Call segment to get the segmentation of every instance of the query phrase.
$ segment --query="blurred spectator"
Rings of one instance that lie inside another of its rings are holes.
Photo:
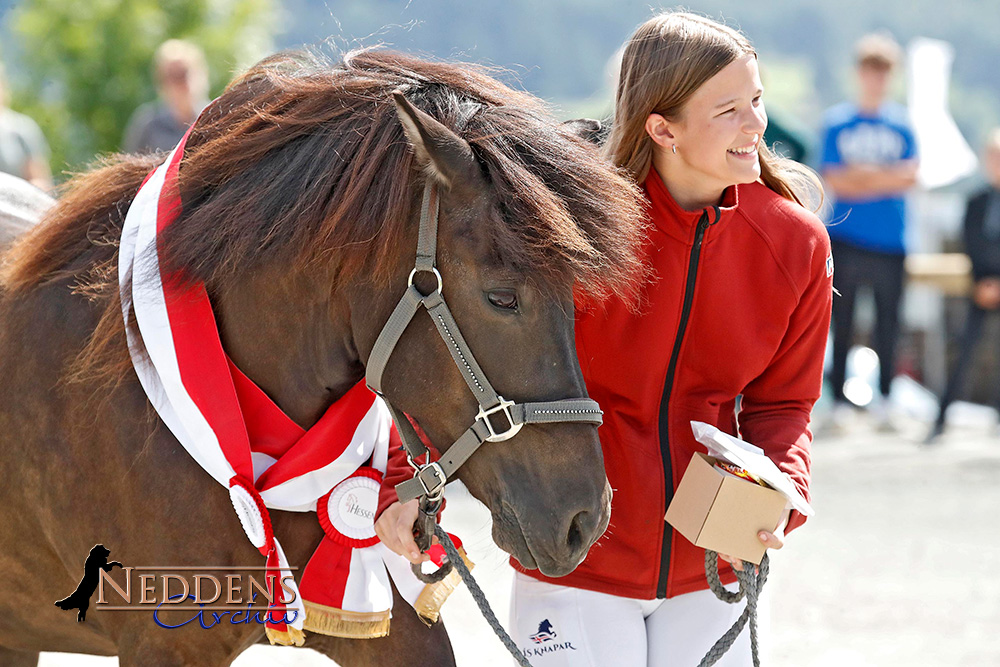
[[[123,142],[123,149],[127,152],[149,152],[169,150],[175,146],[208,103],[208,72],[204,54],[200,48],[190,42],[172,39],[160,44],[154,56],[154,73],[159,99],[139,107],[130,119]]]
[[[52,188],[51,173],[48,162],[49,150],[47,143],[38,125],[29,117],[7,108],[7,82],[3,65],[0,63],[0,171],[17,176],[44,190]]]
[[[870,287],[874,293],[876,316],[873,347],[880,361],[880,397],[872,401],[871,408],[881,427],[890,428],[887,398],[893,373],[904,273],[905,192],[915,184],[917,168],[915,141],[904,107],[887,101],[890,83],[901,54],[900,46],[887,34],[878,33],[865,36],[856,45],[856,71],[859,88],[858,103],[844,103],[829,110],[825,118],[821,171],[835,200],[830,233],[836,267],[835,286],[842,295],[833,301],[833,361],[831,377],[834,393],[834,423],[842,420],[851,413],[844,394],[847,354],[852,343],[855,299],[859,288]]]
[[[1000,127],[989,135],[984,151],[983,162],[987,185],[971,195],[967,202],[963,226],[964,247],[971,261],[974,284],[964,331],[961,337],[957,362],[950,376],[940,404],[938,417],[927,439],[928,444],[933,441],[944,431],[946,410],[962,389],[976,347],[982,333],[984,321],[988,314],[997,312],[1000,307]],[[1000,409],[1000,384],[998,384],[995,405]]]

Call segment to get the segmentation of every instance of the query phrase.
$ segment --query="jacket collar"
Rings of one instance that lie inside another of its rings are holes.
[[[738,206],[740,185],[729,186],[724,192],[720,205],[692,211],[684,210],[672,197],[655,168],[651,166],[643,186],[651,205],[650,216],[655,226],[661,231],[679,240],[689,243],[693,242],[696,227],[703,215],[707,215],[710,226],[706,232],[704,243],[719,234],[727,221],[733,217]]]

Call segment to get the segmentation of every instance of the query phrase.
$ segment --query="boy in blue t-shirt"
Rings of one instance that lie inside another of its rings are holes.
[[[835,286],[841,295],[833,300],[833,365],[831,374],[835,403],[834,413],[843,412],[847,354],[852,342],[855,298],[859,287],[868,286],[873,290],[876,309],[874,348],[880,360],[880,390],[883,400],[873,402],[884,426],[889,426],[884,398],[888,395],[893,371],[904,275],[905,192],[915,184],[917,167],[915,142],[904,108],[886,101],[889,85],[900,55],[900,47],[889,35],[874,34],[863,37],[857,44],[857,74],[860,92],[858,102],[838,105],[826,112],[821,171],[835,202],[829,231],[836,268]]]

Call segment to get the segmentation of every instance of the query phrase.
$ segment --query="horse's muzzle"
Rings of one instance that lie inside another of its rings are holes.
[[[525,569],[538,569],[544,576],[559,577],[569,574],[583,561],[592,545],[604,534],[609,522],[612,490],[606,481],[605,487],[596,506],[564,512],[565,520],[555,521],[551,511],[528,511],[516,512],[506,503],[502,503],[501,511],[494,514],[493,538],[496,543],[515,557]]]

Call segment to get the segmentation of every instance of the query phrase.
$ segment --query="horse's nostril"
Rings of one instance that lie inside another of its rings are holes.
[[[584,535],[587,531],[588,516],[589,512],[583,511],[576,514],[570,524],[567,537],[567,545],[573,553],[577,551],[586,544]]]

